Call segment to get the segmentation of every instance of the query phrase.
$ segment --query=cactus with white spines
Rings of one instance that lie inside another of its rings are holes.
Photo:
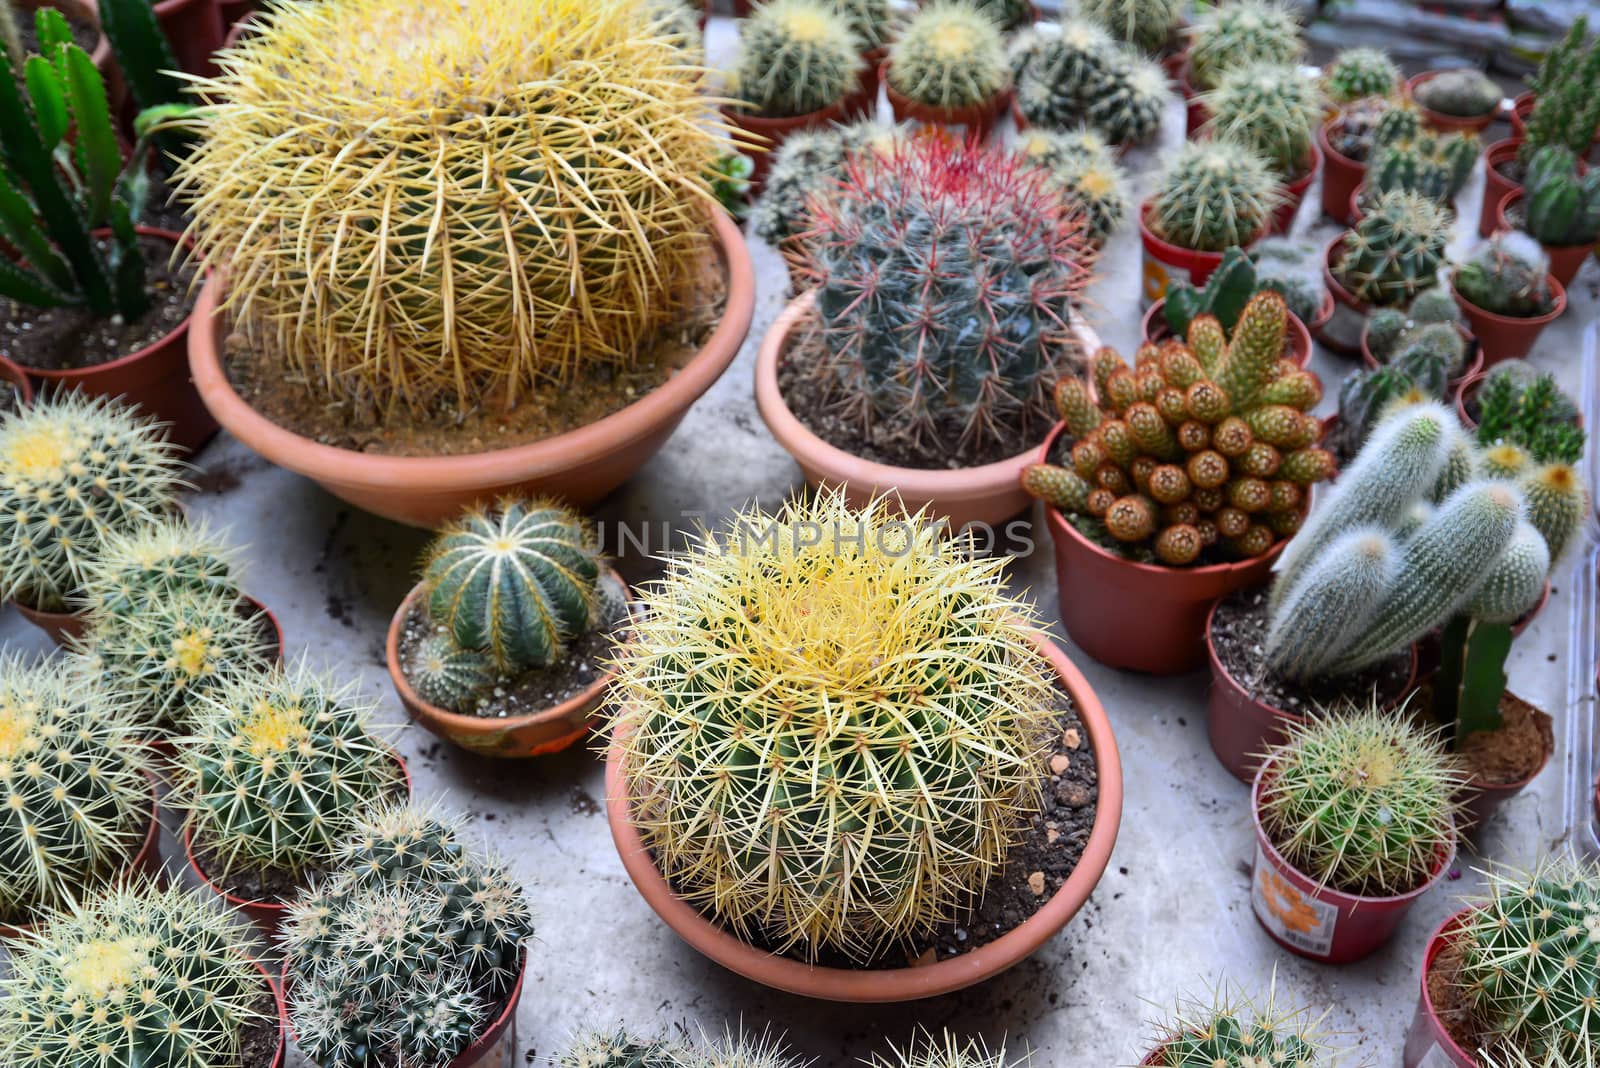
[[[739,47],[730,76],[730,94],[750,107],[754,114],[766,117],[790,117],[819,111],[842,100],[855,86],[860,64],[861,44],[846,20],[828,0],[773,0],[755,7],[739,28]]]
[[[973,0],[974,6],[1003,31],[1009,32],[1027,27],[1033,20],[1035,11],[1031,0]]]
[[[767,1034],[753,1035],[743,1031],[725,1031],[721,1036],[711,1036],[702,1031],[697,1040],[688,1039],[668,1040],[655,1036],[647,1037],[619,1027],[605,1031],[587,1030],[575,1034],[551,1060],[552,1068],[807,1068],[811,1063],[792,1056],[780,1041]]]
[[[216,590],[238,595],[238,549],[203,519],[193,519],[185,515],[162,515],[125,533],[113,534],[104,540],[94,558],[85,565],[81,598],[92,612],[115,614],[132,613],[179,591],[201,592]]]
[[[1224,73],[1215,89],[1199,97],[1209,113],[1207,128],[1212,136],[1233,140],[1254,150],[1281,178],[1292,179],[1304,174],[1311,159],[1316,128],[1321,122],[1322,103],[1315,83],[1292,66],[1262,64],[1236,67]]]
[[[1190,75],[1193,86],[1201,91],[1215,88],[1228,70],[1260,63],[1295,65],[1302,56],[1304,49],[1299,20],[1287,6],[1274,0],[1237,0],[1228,4],[1216,5],[1195,21],[1190,32]]]
[[[1286,1011],[1278,1008],[1275,990],[1259,1000],[1220,988],[1210,1001],[1182,1000],[1170,1018],[1161,1022],[1152,1047],[1153,1061],[1167,1068],[1250,1068],[1267,1065],[1289,1068],[1316,1068],[1330,1052],[1321,1019],[1304,1009]]]
[[[1170,91],[1166,73],[1156,62],[1137,55],[1126,54],[1119,57],[1108,66],[1105,79],[1089,100],[1085,115],[1088,122],[1103,132],[1112,143],[1121,146],[1141,144],[1150,141],[1159,131],[1161,120]]]
[[[1438,284],[1438,271],[1444,264],[1452,219],[1438,203],[1416,192],[1397,190],[1384,194],[1355,227],[1343,235],[1341,254],[1333,272],[1357,300],[1379,307],[1410,303],[1421,292]]]
[[[1106,85],[1110,68],[1123,58],[1117,42],[1098,25],[1081,19],[1067,19],[1054,32],[1030,31],[1020,36],[1009,49],[1018,107],[1029,124],[1058,129],[1072,126],[1084,118],[1096,93]]]
[[[1161,179],[1152,199],[1147,224],[1156,235],[1180,247],[1199,251],[1220,252],[1232,246],[1247,246],[1263,234],[1281,198],[1278,181],[1265,160],[1245,146],[1224,140],[1186,142]]]
[[[1152,55],[1158,53],[1170,43],[1181,22],[1183,7],[1181,0],[1082,0],[1077,7],[1082,16],[1099,24],[1119,40]]]
[[[1483,310],[1513,318],[1532,318],[1551,314],[1556,308],[1555,294],[1550,284],[1548,256],[1537,242],[1521,231],[1503,232],[1495,234],[1455,269],[1453,280],[1456,291],[1465,300]]]
[[[809,203],[813,196],[826,195],[844,176],[847,160],[856,154],[886,151],[908,131],[903,127],[866,121],[840,126],[792,132],[775,152],[760,194],[751,210],[752,231],[767,243],[783,247],[811,227]]]
[[[891,0],[830,0],[835,9],[843,16],[865,52],[872,52],[889,44],[900,27],[901,17]]]
[[[1051,185],[1067,193],[1083,210],[1089,236],[1101,244],[1124,223],[1131,209],[1126,177],[1103,138],[1086,126],[1074,131],[1031,130],[1020,140],[1018,148],[1023,157],[1045,169]]]
[[[1004,1044],[992,1048],[980,1037],[961,1038],[946,1028],[936,1034],[926,1030],[917,1031],[905,1046],[891,1046],[888,1055],[875,1055],[864,1062],[868,1068],[1025,1068],[1028,1058],[1010,1056]]]
[[[995,22],[966,0],[940,0],[913,13],[890,49],[889,86],[907,98],[932,108],[953,109],[972,107],[990,101],[1009,86],[1010,75],[1001,31]]]
[[[1324,90],[1333,104],[1344,105],[1363,98],[1375,96],[1386,97],[1393,95],[1400,85],[1401,73],[1388,54],[1380,49],[1367,47],[1355,47],[1338,52],[1322,77]]]
[[[1376,136],[1363,186],[1362,203],[1369,206],[1391,190],[1409,190],[1427,197],[1443,206],[1448,206],[1463,187],[1471,173],[1480,152],[1480,142],[1475,134],[1459,131],[1448,134],[1420,133],[1402,140]]]

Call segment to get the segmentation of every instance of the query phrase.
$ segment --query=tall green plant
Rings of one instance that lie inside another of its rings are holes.
[[[152,0],[97,0],[99,23],[110,43],[128,89],[141,109],[186,102],[181,78],[174,73],[181,68],[156,17]]]

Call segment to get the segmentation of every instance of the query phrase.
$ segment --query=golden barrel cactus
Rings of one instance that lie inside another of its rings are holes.
[[[710,173],[725,144],[703,87],[707,72],[687,60],[666,24],[644,2],[454,0],[446,4],[405,0],[288,1],[260,15],[260,30],[220,57],[221,74],[200,82],[202,138],[177,175],[197,221],[193,234],[209,265],[227,270],[227,300],[251,340],[335,399],[378,412],[466,409],[484,401],[512,406],[532,387],[567,384],[583,364],[629,364],[654,332],[677,316],[709,249]]]

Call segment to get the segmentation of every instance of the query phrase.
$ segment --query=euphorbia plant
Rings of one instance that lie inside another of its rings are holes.
[[[1299,295],[1292,280],[1272,276],[1261,270],[1249,254],[1237,246],[1231,246],[1224,252],[1222,260],[1203,286],[1197,287],[1183,280],[1172,281],[1164,297],[1163,318],[1175,337],[1186,338],[1191,323],[1200,315],[1214,315],[1227,337],[1231,336],[1247,304],[1258,292],[1273,291],[1283,296],[1290,311],[1299,314],[1292,304]]]

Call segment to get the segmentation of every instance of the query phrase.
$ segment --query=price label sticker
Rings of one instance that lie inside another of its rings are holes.
[[[1336,907],[1302,893],[1275,869],[1258,842],[1255,860],[1252,893],[1252,904],[1254,911],[1265,927],[1283,942],[1313,956],[1327,956],[1331,949],[1339,914]]]

